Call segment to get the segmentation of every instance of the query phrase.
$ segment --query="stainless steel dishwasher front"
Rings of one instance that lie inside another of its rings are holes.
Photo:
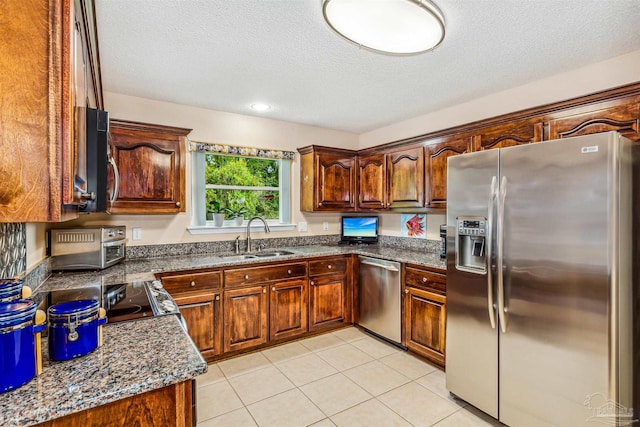
[[[401,345],[401,282],[400,263],[364,256],[359,256],[359,281],[360,287],[358,324],[373,333]]]

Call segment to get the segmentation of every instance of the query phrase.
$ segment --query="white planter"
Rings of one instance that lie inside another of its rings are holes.
[[[213,215],[214,217],[214,225],[217,227],[222,227],[224,222],[225,214],[223,213],[217,213]]]
[[[235,222],[236,226],[242,226],[242,225],[244,221],[244,216],[239,216],[235,218]]]

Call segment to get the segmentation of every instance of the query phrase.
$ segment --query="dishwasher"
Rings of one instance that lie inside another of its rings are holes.
[[[401,340],[401,282],[400,263],[364,256],[359,256],[359,281],[360,287],[358,324],[370,332],[395,344],[402,347]]]

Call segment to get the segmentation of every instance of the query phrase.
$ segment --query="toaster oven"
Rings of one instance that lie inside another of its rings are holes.
[[[96,227],[51,229],[49,233],[48,245],[51,258],[51,269],[55,271],[64,270],[90,270],[103,269],[118,263],[124,259],[126,254],[126,226],[97,226]]]

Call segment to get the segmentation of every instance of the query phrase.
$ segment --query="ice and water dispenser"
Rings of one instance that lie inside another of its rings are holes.
[[[487,220],[483,217],[461,217],[457,217],[456,232],[456,269],[479,274],[486,274],[486,256],[487,242],[486,238],[487,234]]]

